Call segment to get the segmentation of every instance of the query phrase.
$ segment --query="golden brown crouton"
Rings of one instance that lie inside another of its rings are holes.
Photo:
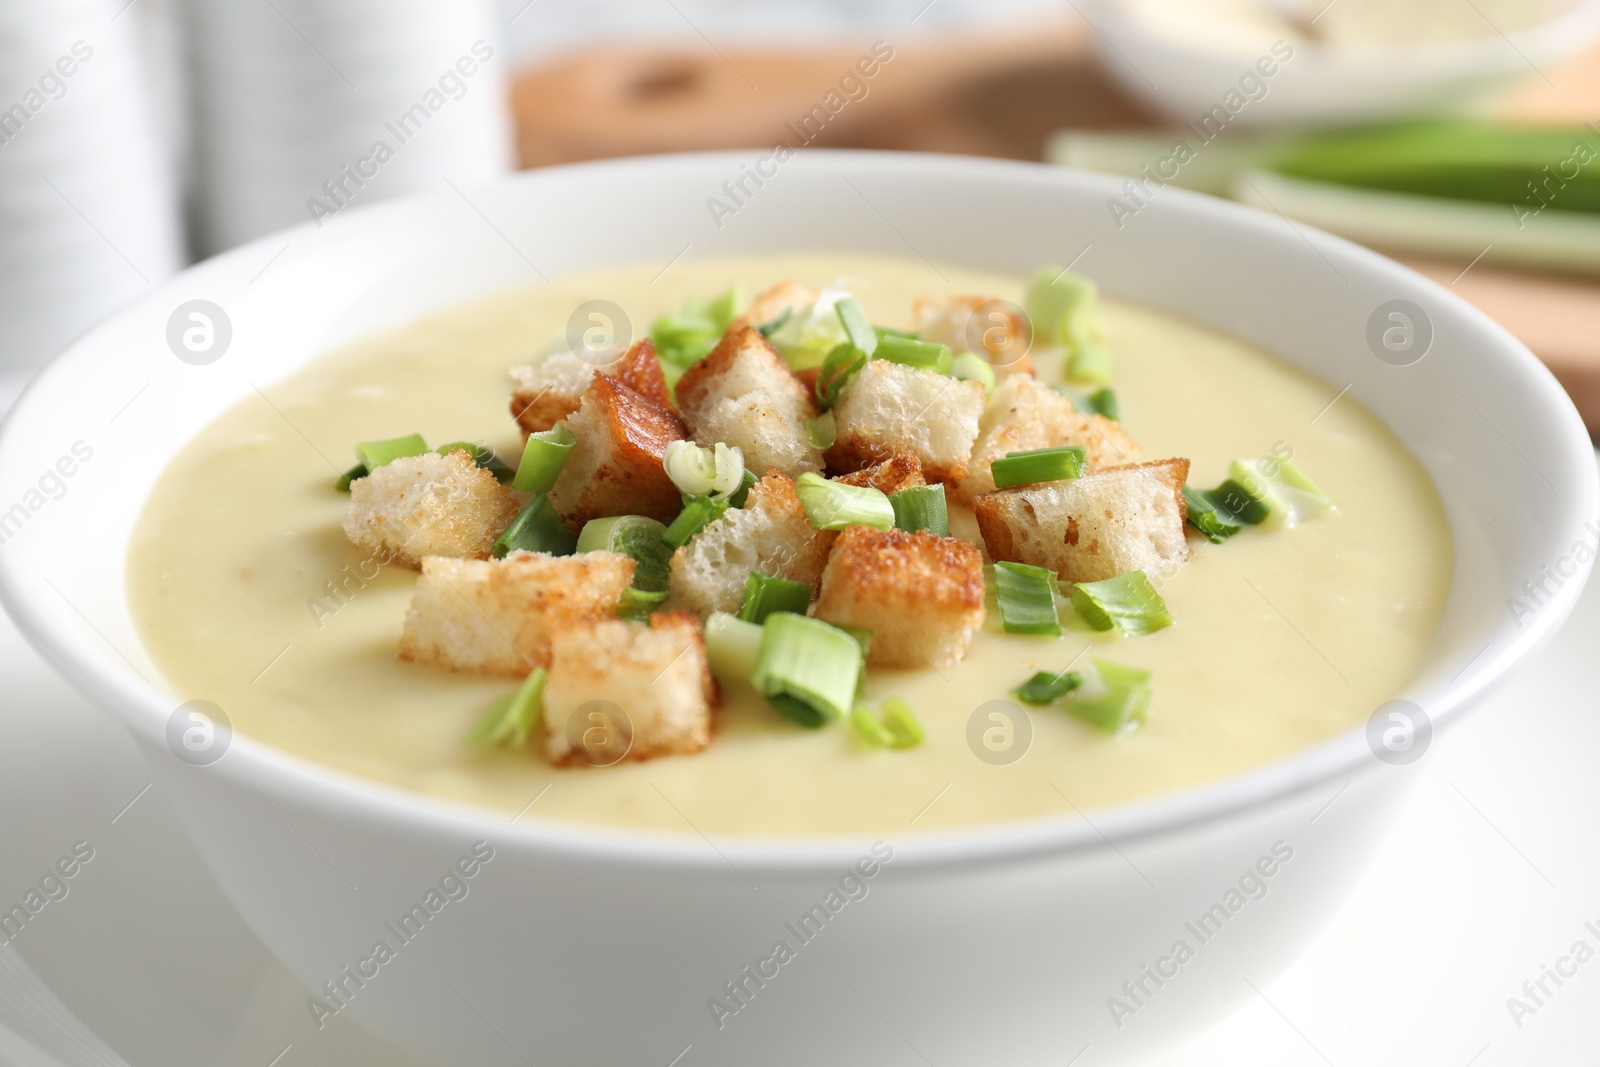
[[[823,576],[814,616],[831,623],[873,630],[867,661],[872,666],[902,667],[945,666],[959,661],[985,618],[985,588],[981,555],[975,544],[922,531],[878,530],[860,526],[845,528],[835,543]]]
[[[519,512],[522,497],[499,483],[489,471],[479,468],[467,452],[457,450],[444,457],[431,452],[395,460],[350,483],[350,503],[342,526],[350,541],[363,550],[411,567],[418,567],[424,555],[487,558],[495,540]]]
[[[1029,351],[1032,339],[1031,329],[1016,306],[992,297],[972,296],[953,296],[937,298],[922,297],[914,302],[912,326],[922,340],[949,346],[953,352],[973,352],[984,357],[994,369],[997,379],[1016,374],[1032,375],[1034,370]],[[972,314],[981,308],[983,314],[975,321]]]
[[[561,557],[517,551],[500,560],[462,560],[431,556],[422,561],[422,573],[406,617],[400,643],[400,658],[422,664],[497,675],[524,676],[534,667],[549,664],[551,639],[586,620],[612,616],[624,589],[631,583],[636,563],[630,556],[605,551]]]
[[[965,476],[985,399],[985,388],[978,382],[961,380],[926,370],[875,359],[869,361],[842,392],[833,409],[837,428],[835,444],[826,452],[829,466],[851,472],[889,457],[899,448],[917,455],[926,478],[953,484]]]
[[[991,558],[1048,567],[1068,582],[1095,582],[1139,569],[1156,576],[1189,558],[1184,526],[1186,506],[1182,493],[1189,467],[1188,459],[1170,459],[1156,462],[1104,469],[1076,479],[1020,486],[976,496],[972,506]]]
[[[579,411],[565,422],[577,441],[548,497],[574,533],[592,518],[636,513],[668,522],[681,510],[681,494],[662,467],[667,444],[684,437],[682,424],[668,407],[603,374],[594,375]]]
[[[525,434],[548,430],[577,411],[595,371],[593,366],[570,352],[557,352],[532,365],[511,367],[510,372],[514,384],[510,408],[513,417]]]
[[[822,468],[822,454],[807,439],[806,421],[818,414],[812,394],[792,373],[780,355],[755,328],[745,327],[730,330],[709,354],[686,371],[676,385],[677,402],[694,441],[707,447],[719,442],[741,448],[748,469],[759,471],[775,468],[795,476]]]
[[[729,328],[731,332],[747,326],[758,327],[776,319],[786,311],[798,313],[814,303],[818,294],[813,291],[790,280],[785,280],[777,283],[754,298],[743,314],[732,321]]]
[[[991,470],[993,462],[1014,451],[1073,445],[1084,446],[1089,471],[1134,463],[1139,460],[1139,448],[1116,421],[1079,412],[1068,398],[1031,376],[1015,375],[997,386],[989,398],[980,423],[980,433],[973,448],[967,476],[957,485],[959,498],[969,500],[995,488]]]
[[[546,758],[557,764],[609,765],[623,759],[644,760],[664,755],[696,753],[709,744],[718,700],[698,619],[685,612],[659,612],[651,615],[649,625],[616,619],[585,621],[556,635],[551,645],[551,660],[543,695]]]
[[[652,341],[647,337],[633,344],[620,360],[599,370],[642,395],[670,409],[672,405],[672,396],[667,386],[661,364]]]
[[[914,454],[903,450],[896,450],[886,459],[874,465],[852,473],[840,476],[835,480],[848,485],[875,488],[887,496],[905,489],[927,485],[920,462]]]
[[[748,574],[755,570],[814,586],[818,585],[835,533],[812,528],[797,495],[794,480],[780,471],[770,471],[749,493],[744,508],[731,508],[675,551],[670,563],[669,604],[705,616],[714,611],[736,612],[741,604]]]

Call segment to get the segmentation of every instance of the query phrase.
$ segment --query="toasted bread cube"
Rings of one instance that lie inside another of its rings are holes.
[[[1085,415],[1076,409],[1069,398],[1031,376],[1016,375],[997,385],[987,402],[966,477],[958,486],[958,496],[968,501],[995,488],[991,469],[993,462],[1013,451],[1076,445],[1084,447],[1089,471],[1137,463],[1140,449],[1117,422],[1098,415]]]
[[[923,531],[879,530],[860,526],[845,528],[835,543],[823,576],[814,614],[817,618],[833,623],[873,630],[867,661],[872,666],[899,667],[947,666],[959,661],[985,618],[985,588],[982,557],[975,544]]]
[[[923,297],[914,302],[912,325],[923,341],[948,345],[954,353],[973,352],[983,357],[993,367],[997,380],[1014,374],[1033,375],[1034,369],[1029,352],[1031,334],[1019,308],[993,297],[973,296],[951,296],[936,298]],[[984,307],[984,314],[975,321],[972,314]]]
[[[578,412],[565,422],[577,440],[548,496],[552,504],[575,533],[590,519],[615,515],[638,514],[669,522],[681,509],[681,493],[664,471],[663,458],[668,443],[684,437],[683,426],[671,409],[604,374],[594,375]]]
[[[816,301],[818,293],[791,280],[782,280],[753,298],[743,314],[730,323],[730,332],[738,331],[742,327],[758,327],[777,319],[786,311],[797,313],[807,308]]]
[[[1186,560],[1189,554],[1184,526],[1187,509],[1182,493],[1189,467],[1188,459],[1170,459],[1156,462],[1104,469],[1076,479],[1022,486],[986,493],[974,499],[973,507],[985,543],[992,558],[1051,568],[1066,582],[1095,582],[1140,569],[1156,578]]]
[[[570,352],[553,353],[537,365],[512,367],[510,372],[514,382],[511,412],[525,434],[548,430],[577,411],[595,373],[604,373],[639,393],[670,408],[671,398],[652,342],[647,338],[631,345],[623,356],[606,365],[596,365]]]
[[[793,476],[822,469],[822,452],[809,444],[805,422],[819,414],[809,390],[797,379],[777,352],[755,328],[745,327],[729,331],[709,354],[686,371],[676,385],[677,402],[694,441],[706,447],[721,442],[741,449],[748,469],[762,471],[775,468]]]
[[[506,676],[524,676],[534,667],[548,666],[552,638],[587,620],[613,616],[623,591],[631,583],[636,563],[630,556],[608,552],[592,552],[563,557],[517,551],[500,560],[464,560],[430,556],[422,560],[422,573],[405,619],[400,645],[400,658],[421,664]]]
[[[874,488],[888,496],[901,490],[927,485],[920,462],[914,454],[903,450],[896,450],[886,459],[874,465],[852,473],[840,476],[834,480],[850,485]]]
[[[795,481],[776,469],[751,488],[744,508],[731,508],[672,554],[669,577],[669,605],[705,616],[714,611],[737,612],[742,601],[749,572],[758,571],[814,586],[819,582],[835,534],[811,527],[796,492]]]
[[[358,548],[388,560],[416,568],[425,556],[487,558],[494,542],[516,516],[525,498],[499,483],[491,473],[478,467],[465,451],[457,450],[444,457],[432,452],[395,460],[350,483],[350,503],[342,526],[347,537]]]
[[[585,621],[554,636],[543,700],[546,757],[553,763],[606,765],[623,759],[646,760],[663,755],[697,753],[710,743],[717,697],[699,620],[685,612],[653,613],[648,624],[614,619]],[[592,738],[593,748],[584,748],[584,738]]]
[[[829,465],[839,470],[854,471],[890,457],[899,448],[917,455],[926,478],[953,484],[965,476],[985,399],[985,388],[978,382],[960,380],[928,370],[872,359],[843,390],[833,409],[837,427],[836,441],[826,454]]]
[[[672,408],[672,395],[667,386],[659,357],[653,343],[648,337],[632,344],[623,357],[614,363],[599,368],[600,372],[606,374],[638,393],[668,408]]]

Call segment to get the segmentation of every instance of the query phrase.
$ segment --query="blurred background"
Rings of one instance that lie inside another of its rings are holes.
[[[0,365],[11,388],[88,326],[190,262],[298,224],[325,225],[341,211],[398,195],[470,185],[509,170],[621,155],[712,148],[859,147],[1046,160],[1129,175],[1124,217],[1168,183],[1206,190],[1332,230],[1400,256],[1486,309],[1554,367],[1595,429],[1600,422],[1600,166],[1600,3],[1584,0],[7,0],[0,4]]]

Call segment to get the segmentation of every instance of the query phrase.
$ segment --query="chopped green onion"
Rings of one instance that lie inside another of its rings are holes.
[[[1055,604],[1056,574],[1045,568],[1014,562],[1002,561],[993,565],[1003,629],[1007,632],[1059,637],[1061,630]]]
[[[886,337],[895,337],[906,338],[915,340],[920,336],[918,331],[878,326],[874,326],[873,330],[880,340]]]
[[[1083,446],[1061,446],[1048,448],[1011,452],[992,463],[992,475],[997,488],[1051,481],[1081,478],[1086,468],[1086,452]]]
[[[644,516],[631,515],[609,517],[591,520],[584,526],[577,539],[576,552],[605,551],[625,554],[637,562],[631,587],[642,592],[665,594],[672,548],[662,540],[667,528],[660,522]]]
[[[820,450],[830,449],[837,439],[837,423],[834,413],[830,410],[815,418],[806,420],[805,426],[807,442],[813,448]]]
[[[1043,706],[1052,704],[1079,688],[1083,681],[1081,673],[1068,670],[1057,673],[1044,671],[1038,672],[1021,685],[1012,690],[1013,694],[1024,703]]]
[[[340,476],[336,483],[337,490],[344,492],[349,491],[350,485],[353,481],[365,477],[369,473],[364,463],[359,463]]]
[[[520,550],[570,556],[576,549],[576,539],[544,494],[534,496],[494,543],[492,551],[494,558],[503,558],[513,551]]]
[[[576,443],[576,438],[563,423],[558,423],[550,429],[530,434],[512,484],[513,488],[519,491],[538,494],[547,493],[554,485],[564,464]]]
[[[542,711],[542,698],[546,675],[544,668],[534,668],[515,693],[504,696],[493,702],[467,737],[469,743],[479,745],[502,745],[513,748],[525,748]]]
[[[842,300],[851,296],[846,290],[830,287],[825,289],[809,307],[797,311],[768,334],[768,340],[779,352],[792,369],[802,370],[821,365],[831,351],[839,344],[850,340],[834,307]]]
[[[856,704],[850,715],[850,724],[857,735],[868,747],[902,749],[917,747],[925,738],[923,728],[907,704],[899,698],[889,698],[883,702],[880,713],[876,714],[864,703]]]
[[[814,383],[814,392],[819,407],[826,412],[836,402],[838,395],[868,361],[869,357],[865,351],[845,341],[835,347],[825,359]]]
[[[658,362],[661,366],[663,381],[669,392],[673,391],[676,385],[686,371],[687,367],[668,362],[658,356]]]
[[[667,444],[663,460],[664,471],[685,496],[729,496],[741,486],[745,469],[742,450],[719,442],[707,449],[685,440],[675,440]]]
[[[744,508],[750,490],[754,488],[760,479],[747,468],[743,472],[739,486],[728,498],[729,502],[734,508]]]
[[[895,515],[894,524],[896,528],[909,532],[926,530],[942,537],[949,537],[949,529],[945,488],[942,484],[936,483],[904,489],[889,495],[889,501]]]
[[[804,472],[798,480],[796,492],[811,524],[818,530],[840,530],[855,524],[886,530],[893,528],[895,519],[894,509],[887,496],[875,488],[849,485],[826,479],[814,472]]]
[[[1053,387],[1062,395],[1067,396],[1079,412],[1090,415],[1100,415],[1113,421],[1120,421],[1120,406],[1115,391],[1109,386],[1103,386],[1088,393],[1084,393],[1063,384],[1058,384]]]
[[[996,380],[995,372],[991,363],[983,357],[971,352],[964,352],[954,356],[951,372],[952,376],[960,380],[977,381],[984,385],[986,392],[994,387]]]
[[[742,314],[748,303],[744,286],[736,281],[720,295],[704,303],[703,312],[721,332],[725,332],[735,318]],[[692,300],[686,302],[686,306],[693,305],[697,311],[703,307]]]
[[[721,516],[729,506],[729,499],[698,496],[687,500],[681,512],[666,529],[662,536],[664,541],[675,548],[687,544],[701,529]]]
[[[1064,372],[1065,377],[1074,381],[1094,383],[1105,383],[1112,380],[1115,368],[1115,358],[1111,352],[1103,346],[1095,343],[1088,343],[1073,348],[1068,357]]]
[[[793,315],[793,309],[785,308],[777,317],[756,327],[763,337],[770,337],[773,332],[781,328]]]
[[[663,605],[669,594],[665,591],[648,591],[631,586],[622,590],[616,611],[618,617],[639,621],[646,621],[649,615]]]
[[[1075,610],[1095,630],[1106,631],[1115,628],[1129,635],[1141,635],[1154,632],[1172,624],[1172,619],[1160,595],[1143,570],[1136,570],[1101,581],[1075,584],[1070,597]]]
[[[742,620],[730,613],[714,612],[705,621],[704,636],[708,661],[714,674],[722,681],[734,680],[748,683],[753,676],[759,656],[764,630],[762,626]]]
[[[878,344],[878,334],[868,322],[864,312],[857,298],[851,295],[838,301],[834,307],[850,344],[863,353],[863,357],[871,357]]]
[[[1186,485],[1182,491],[1187,503],[1187,521],[1214,543],[1221,543],[1246,526],[1259,524],[1268,517],[1269,511],[1266,505],[1252,496],[1238,483],[1230,479],[1214,490],[1201,490]]]
[[[397,459],[421,455],[429,451],[424,438],[419,434],[413,434],[399,438],[358,443],[355,454],[369,473]]]
[[[1145,720],[1151,696],[1150,672],[1094,659],[1091,670],[1086,672],[1082,686],[1065,701],[1064,707],[1070,714],[1110,734],[1120,733]]]
[[[1332,507],[1332,501],[1289,459],[1267,456],[1256,460],[1235,460],[1229,467],[1229,477],[1244,493],[1267,509],[1266,523],[1292,525]]]
[[[776,710],[804,726],[818,727],[828,720],[847,716],[854,705],[854,698],[862,667],[861,647],[851,635],[824,622],[798,614],[775,612],[766,619],[752,683]]]
[[[810,602],[812,590],[810,585],[752,570],[748,576],[744,596],[738,614],[739,619],[760,625],[771,613],[780,611],[803,615]]]
[[[492,449],[465,441],[460,441],[441,446],[434,450],[443,457],[458,450],[467,452],[479,468],[487,470],[499,481],[503,483],[511,481],[516,471],[497,457]]]
[[[893,335],[881,337],[874,354],[876,358],[895,363],[933,371],[942,374],[950,374],[953,367],[953,358],[949,346]]]
[[[681,314],[662,314],[652,324],[650,334],[654,346],[665,367],[686,368],[707,355],[727,330],[732,321],[746,307],[743,287],[736,283],[720,296],[712,298],[693,298],[686,300]]]
[[[1034,337],[1043,344],[1061,344],[1072,350],[1098,339],[1100,328],[1099,296],[1096,284],[1090,279],[1069,273],[1056,265],[1045,265],[1033,275],[1024,300],[1025,311],[1031,321]]]

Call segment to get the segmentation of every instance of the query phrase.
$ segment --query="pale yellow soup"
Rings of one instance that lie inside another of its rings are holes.
[[[1338,507],[1290,529],[1252,528],[1217,546],[1191,536],[1192,558],[1161,589],[1176,624],[1149,637],[1091,633],[1065,609],[1063,638],[1005,635],[994,607],[962,663],[936,670],[873,670],[868,698],[904,697],[925,725],[926,743],[910,751],[867,750],[842,723],[811,731],[789,723],[738,682],[726,684],[714,742],[702,754],[556,770],[531,749],[481,751],[462,740],[487,704],[513,684],[399,661],[395,649],[416,573],[390,564],[362,587],[344,577],[377,570],[340,532],[348,497],[332,488],[358,441],[422,432],[430,443],[484,439],[514,461],[520,439],[508,412],[508,366],[526,361],[560,331],[579,302],[602,297],[624,307],[640,333],[656,315],[741,280],[752,292],[788,276],[817,286],[840,278],[858,294],[873,322],[903,324],[916,296],[976,292],[1021,302],[1024,280],[913,260],[814,255],[645,265],[570,278],[457,308],[334,352],[229,410],[196,437],[157,482],[128,554],[130,599],[146,648],[180,698],[215,701],[242,734],[345,772],[517,816],[683,833],[809,835],[908,832],[1044,817],[1152,797],[1236,774],[1293,753],[1359,723],[1406,682],[1436,632],[1451,568],[1451,541],[1434,489],[1417,463],[1370,412],[1338,389],[1247,343],[1169,315],[1107,299],[1104,318],[1125,425],[1148,458],[1189,457],[1194,485],[1218,485],[1231,459],[1265,454],[1282,441]],[[1146,723],[1112,738],[1055,709],[1027,709],[1032,741],[1020,759],[1001,766],[977,758],[967,739],[973,713],[1041,669],[1056,670],[1094,656],[1151,670],[1154,696]],[[970,512],[952,513],[953,533],[977,539]]]

